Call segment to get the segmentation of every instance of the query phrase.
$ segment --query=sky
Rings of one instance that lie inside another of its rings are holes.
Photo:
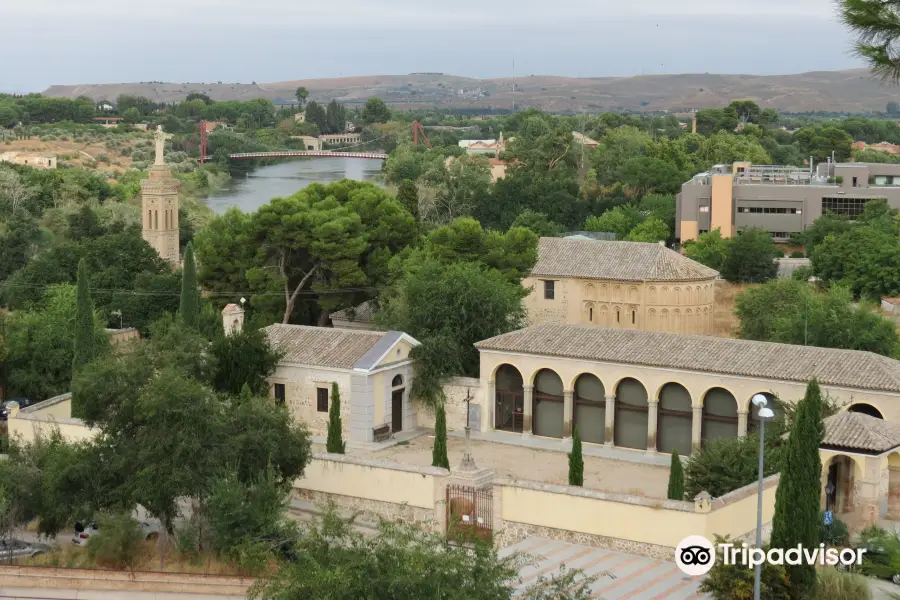
[[[849,51],[851,37],[837,21],[834,0],[500,0],[311,0],[43,0],[0,0],[0,91],[15,92],[41,91],[51,84],[112,83],[140,81],[257,83],[311,78],[432,71],[481,78],[539,74],[589,77],[687,73],[783,74],[863,66]]]

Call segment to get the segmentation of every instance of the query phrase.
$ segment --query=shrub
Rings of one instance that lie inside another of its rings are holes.
[[[837,176],[834,178],[834,182],[839,185],[843,183],[844,179],[843,176]]]
[[[845,522],[836,517],[834,517],[831,525],[824,525],[824,512],[820,520],[820,541],[827,546],[845,546],[849,545],[849,529]]]
[[[582,455],[582,446],[577,426],[574,431],[572,450],[568,455],[569,466],[568,481],[570,486],[583,486],[583,473],[584,467]]]
[[[117,569],[132,569],[138,564],[141,551],[141,543],[145,539],[145,535],[138,522],[126,514],[100,516],[98,520],[99,528],[99,533],[89,538],[87,548],[89,557],[99,565]]]
[[[677,451],[673,449],[671,461],[669,480],[667,494],[668,499],[673,500],[684,500],[685,492],[685,484],[683,467]]]
[[[699,591],[710,594],[713,600],[749,600],[753,599],[754,571],[741,564],[725,564],[724,557],[720,554],[715,563],[700,586]],[[768,600],[791,600],[790,583],[784,567],[763,563],[761,577],[761,598]],[[730,541],[728,537],[722,538],[716,536],[716,544],[726,543]]]
[[[867,579],[860,575],[851,573],[841,572],[836,569],[827,568],[817,571],[817,582],[809,600],[872,600],[872,593]]]
[[[793,251],[790,256],[792,258],[805,258],[805,254],[801,251]]]
[[[715,440],[709,443],[693,456],[685,468],[685,487],[686,497],[693,498],[702,491],[706,491],[714,497],[719,497],[727,493],[756,481],[758,474],[759,439],[757,434],[750,434],[745,437]],[[770,437],[767,427],[767,440],[765,452],[765,476],[779,472],[782,464],[782,450],[781,441],[775,436]]]

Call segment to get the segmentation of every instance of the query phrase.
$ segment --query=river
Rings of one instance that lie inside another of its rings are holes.
[[[261,167],[250,171],[247,175],[234,175],[228,188],[206,198],[205,202],[216,214],[222,214],[228,209],[235,206],[246,212],[253,212],[273,198],[288,196],[313,183],[321,183],[325,184],[345,178],[364,181],[372,181],[380,185],[376,178],[381,172],[382,161],[370,159],[352,158],[326,158],[298,159]]]

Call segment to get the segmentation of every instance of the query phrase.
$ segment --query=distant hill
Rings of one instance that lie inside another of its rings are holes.
[[[476,79],[436,73],[424,73],[299,80],[258,84],[202,83],[145,83],[54,85],[42,93],[49,96],[64,97],[90,96],[96,100],[113,100],[120,94],[143,95],[157,101],[177,102],[192,92],[202,92],[217,100],[246,100],[259,97],[285,102],[294,101],[294,91],[299,85],[308,88],[312,100],[325,101],[335,98],[345,103],[363,103],[368,96],[377,95],[395,107],[475,107],[488,108],[536,107],[549,111],[596,111],[613,110],[644,111],[664,110],[677,111],[724,106],[733,99],[753,99],[763,106],[790,112],[821,111],[850,112],[884,111],[887,103],[900,99],[900,89],[882,83],[864,69],[771,76],[708,74],[654,75],[627,77],[576,78],[555,76],[529,76],[514,78]]]

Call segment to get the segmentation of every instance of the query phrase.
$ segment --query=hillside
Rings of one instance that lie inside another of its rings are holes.
[[[346,103],[360,103],[374,94],[396,107],[537,107],[548,111],[659,110],[681,111],[722,106],[735,99],[754,99],[762,106],[792,112],[821,110],[847,112],[883,111],[888,101],[900,99],[900,89],[883,84],[863,69],[771,76],[708,74],[653,75],[618,78],[577,78],[553,76],[525,76],[517,78],[477,79],[432,73],[298,80],[257,84],[155,83],[56,85],[46,89],[44,95],[62,97],[89,96],[93,98],[114,100],[119,94],[140,94],[158,101],[177,102],[193,91],[205,93],[216,100],[244,100],[259,97],[292,102],[296,87],[304,85],[310,92],[310,99],[325,101],[335,98]]]

